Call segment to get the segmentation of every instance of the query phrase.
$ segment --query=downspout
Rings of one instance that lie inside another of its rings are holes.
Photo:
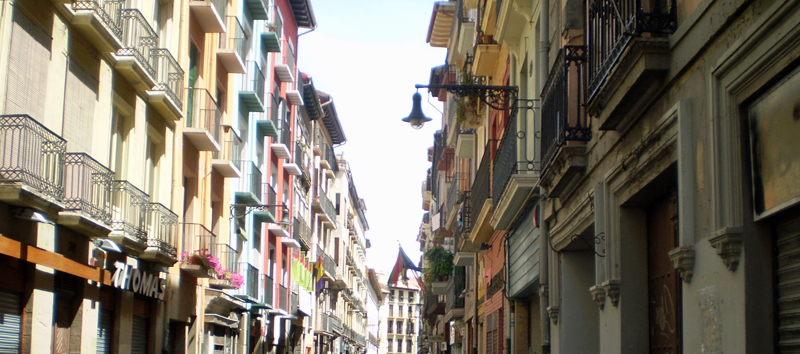
[[[539,292],[540,314],[541,327],[542,349],[543,354],[550,354],[550,327],[549,314],[547,310],[549,303],[549,257],[550,247],[539,247],[545,251],[540,254],[540,283]],[[539,207],[539,222],[540,234],[539,238],[540,242],[550,242],[549,237],[547,224],[544,220],[544,207]],[[540,193],[544,196],[544,188],[540,186]]]

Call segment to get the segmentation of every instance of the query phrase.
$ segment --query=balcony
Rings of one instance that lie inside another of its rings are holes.
[[[65,155],[67,142],[28,115],[1,115],[0,120],[0,148],[3,152],[0,156],[0,201],[13,205],[31,207],[35,209],[47,212],[54,212],[63,207],[62,202],[64,195],[64,182],[63,178]]]
[[[251,112],[264,112],[265,110],[264,100],[265,86],[265,77],[261,69],[255,61],[249,60],[251,61],[247,61],[247,74],[242,81],[242,86],[239,92],[240,106],[242,107],[242,111]]]
[[[497,140],[491,139],[484,148],[484,152],[482,157],[472,185],[470,198],[471,206],[470,205],[473,226],[469,239],[472,245],[479,245],[488,241],[494,231],[489,222],[492,216],[491,181],[491,160],[492,156],[491,152]]]
[[[647,1],[635,0],[612,1],[608,0],[589,0],[588,5],[587,33],[588,75],[588,93],[587,108],[590,114],[598,118],[600,129],[624,129],[659,92],[669,66],[669,35],[677,29],[677,2],[664,0]]]
[[[85,153],[67,153],[65,157],[64,176],[65,185],[64,210],[59,213],[58,224],[65,226],[86,235],[97,236],[106,236],[111,230],[110,226],[112,218],[111,185],[114,173]]]
[[[150,207],[149,196],[131,183],[127,181],[116,180],[111,182],[112,217],[110,239],[117,243],[127,254],[136,256],[143,252],[146,248],[146,237],[148,210]]]
[[[491,223],[494,230],[505,230],[527,203],[531,197],[531,192],[539,180],[540,167],[536,157],[528,155],[528,151],[535,151],[531,146],[535,144],[535,140],[526,137],[534,137],[541,135],[531,127],[525,125],[526,116],[522,116],[522,122],[517,116],[518,112],[526,113],[527,109],[512,112],[502,137],[498,145],[493,171],[492,189],[493,211]],[[519,139],[523,135],[526,139]]]
[[[335,178],[336,174],[339,170],[338,162],[334,151],[332,147],[326,144],[325,145],[325,150],[323,151],[323,155],[324,159],[319,163],[323,166],[322,161],[326,161],[328,166],[325,172],[329,178]]]
[[[212,256],[218,257],[218,249],[214,247],[217,242],[216,235],[201,224],[193,223],[181,223],[183,233],[182,242],[182,251],[190,254],[196,251],[206,252]],[[189,264],[181,263],[181,270],[198,278],[211,278],[210,271],[197,264]]]
[[[188,103],[186,119],[186,126],[184,129],[184,136],[200,151],[220,151],[220,130],[221,112],[217,104],[208,90],[201,88],[187,88]]]
[[[236,291],[235,297],[249,303],[257,303],[259,299],[258,293],[259,283],[258,285],[259,277],[259,270],[252,265],[246,262],[239,262],[237,271],[243,276],[245,281],[241,288]]]
[[[320,213],[320,219],[330,227],[335,229],[337,224],[336,220],[337,216],[336,209],[328,198],[324,191],[320,189],[317,193],[313,200],[312,207],[316,212]]]
[[[174,213],[162,204],[158,203],[150,203],[148,207],[146,248],[139,258],[143,260],[160,264],[166,266],[173,266],[177,261],[177,250],[175,244],[178,233],[178,215]]]
[[[273,106],[277,107],[277,106],[270,93],[267,99],[269,105],[265,113],[257,112],[250,112],[250,119],[254,119],[256,121],[257,137],[259,141],[266,136],[277,138],[278,134],[277,124],[273,119],[277,119],[277,116],[273,116],[271,111]]]
[[[241,269],[238,262],[238,255],[234,249],[227,243],[219,243],[212,246],[216,249],[219,260],[223,270],[227,270],[241,274]],[[209,286],[216,289],[233,289],[234,287],[231,281],[226,279],[212,278],[214,279],[209,279]]]
[[[277,198],[275,190],[272,186],[268,184],[264,184],[265,188],[265,194],[263,198],[267,199],[261,201],[267,205],[271,205],[271,207],[267,207],[262,210],[257,210],[253,212],[254,219],[259,222],[266,223],[276,223],[276,217],[274,216],[278,214],[275,211],[277,202]]]
[[[227,5],[228,1],[226,0],[190,0],[189,4],[191,12],[195,17],[205,33],[222,33],[226,31],[224,20],[226,16]]]
[[[272,22],[262,21],[263,29],[261,33],[262,49],[267,52],[280,52],[283,26],[281,18],[277,15],[277,11],[275,7],[273,7],[273,11]]]
[[[281,63],[277,63],[274,67],[276,76],[279,82],[287,82],[287,83],[295,81],[294,72],[295,74],[295,59],[294,48],[291,47],[287,39],[284,39],[282,44],[283,62]]]
[[[262,307],[267,308],[275,308],[274,293],[275,293],[274,282],[272,278],[264,274],[263,278],[263,287],[264,295],[262,298]]]
[[[146,91],[148,101],[163,117],[168,119],[177,120],[183,117],[183,88],[184,72],[176,60],[168,49],[159,48],[153,50],[156,83],[152,90]]]
[[[102,53],[112,53],[116,52],[123,47],[122,39],[122,21],[121,17],[124,4],[124,0],[92,0],[88,1],[76,1],[72,3],[72,10],[73,14],[72,25]]]
[[[280,135],[279,139],[272,139],[271,149],[274,154],[279,158],[283,159],[287,159],[291,158],[291,153],[290,148],[292,145],[293,139],[291,125],[289,120],[287,118],[289,117],[284,117],[280,122]],[[276,114],[276,118],[278,117]]]
[[[242,169],[238,187],[235,193],[235,203],[240,204],[260,204],[263,198],[262,191],[263,177],[262,173],[255,163],[249,160],[238,162]]]
[[[281,309],[283,313],[289,314],[288,291],[287,287],[283,285],[278,285],[277,291],[278,291],[279,304],[279,308]]]
[[[226,141],[222,145],[221,151],[215,152],[214,151],[211,163],[213,168],[225,178],[240,178],[242,167],[240,163],[241,157],[242,142],[235,130],[229,127],[226,127],[227,133],[225,133],[226,137]]]
[[[295,144],[295,155],[294,161],[298,166],[301,172],[300,177],[300,181],[303,185],[306,191],[311,187],[311,177],[309,173],[308,166],[311,160],[307,157],[303,144],[302,146],[299,140]]]
[[[494,76],[500,57],[500,44],[478,44],[475,49],[474,70],[474,74],[477,76]]]
[[[590,121],[584,109],[585,97],[585,77],[583,70],[585,48],[581,46],[566,46],[559,54],[543,91],[541,134],[542,140],[542,184],[548,187],[549,195],[559,198],[570,183],[580,177],[586,168],[585,145],[592,137]]]
[[[236,16],[227,16],[226,21],[227,31],[219,34],[219,47],[216,52],[218,58],[222,63],[228,73],[245,73],[246,68],[244,63],[246,38],[245,37],[243,27]]]
[[[323,264],[323,276],[327,278],[327,280],[331,282],[335,281],[335,277],[337,268],[335,260],[328,254],[324,251],[322,249],[318,244],[317,246],[317,261],[322,260]]]
[[[156,83],[155,58],[153,52],[158,42],[158,36],[140,11],[136,9],[121,9],[122,47],[116,53],[111,55],[115,67],[136,90],[143,92],[152,89]]]
[[[295,217],[293,221],[293,229],[292,227],[293,238],[297,240],[302,244],[304,249],[310,249],[312,234],[311,230],[309,226],[305,220],[301,217]]]
[[[446,293],[445,316],[445,321],[449,321],[453,319],[458,319],[463,317],[465,304],[462,294],[465,288],[465,267],[454,267],[454,275],[449,282]]]
[[[264,20],[268,19],[269,8],[267,4],[264,0],[245,0],[245,6],[249,9],[253,19],[256,20]]]

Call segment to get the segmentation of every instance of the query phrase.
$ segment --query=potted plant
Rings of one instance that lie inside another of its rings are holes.
[[[483,125],[483,104],[478,96],[466,95],[458,98],[456,102],[456,118],[461,127],[465,129],[472,129],[477,128]],[[460,70],[461,85],[477,85],[478,83],[477,78],[469,73],[463,68]]]
[[[201,249],[193,252],[194,253],[185,252],[181,254],[181,269],[199,278],[209,278],[218,274],[222,271],[221,263],[218,258],[211,255],[207,249]]]
[[[216,288],[221,289],[239,289],[243,285],[244,279],[242,275],[230,269],[222,269],[217,275],[215,279],[209,279],[209,285]]]
[[[431,289],[432,293],[436,295],[443,295],[446,291],[448,277],[451,275],[453,268],[453,254],[441,246],[435,246],[428,250],[425,254],[428,263],[423,273],[423,280],[427,287]]]

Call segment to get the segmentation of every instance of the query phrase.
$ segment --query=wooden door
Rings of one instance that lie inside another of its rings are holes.
[[[673,354],[680,353],[680,316],[681,306],[679,278],[667,253],[677,246],[677,193],[674,188],[670,193],[656,201],[647,208],[648,266],[648,287],[650,335],[650,353],[665,354]]]

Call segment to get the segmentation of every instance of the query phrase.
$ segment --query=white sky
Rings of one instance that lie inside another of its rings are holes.
[[[430,68],[444,63],[447,49],[431,47],[425,42],[434,2],[430,0],[388,1],[384,0],[313,0],[312,4],[319,25],[316,31],[300,36],[298,48],[298,69],[312,76],[317,89],[332,94],[348,142],[335,151],[344,153],[353,173],[354,182],[360,196],[365,199],[370,230],[366,235],[373,245],[367,252],[367,266],[382,272],[390,272],[396,260],[398,240],[415,264],[421,256],[416,240],[422,216],[421,184],[430,165],[427,159],[427,148],[433,144],[433,133],[441,127],[441,114],[426,102],[427,90],[421,90],[424,115],[434,119],[419,131],[400,121],[410,113],[415,84],[428,84]],[[428,96],[440,111],[443,105],[435,98]]]

